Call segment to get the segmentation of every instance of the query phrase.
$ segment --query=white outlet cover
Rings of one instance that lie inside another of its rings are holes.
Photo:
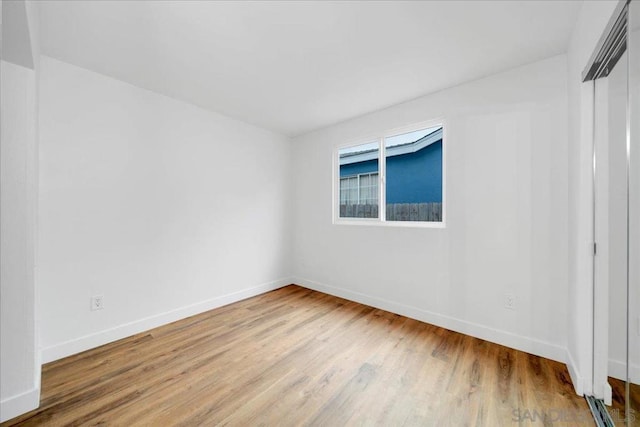
[[[515,310],[516,301],[515,296],[514,294],[509,293],[505,293],[504,296],[504,307],[508,309]]]
[[[104,307],[104,302],[103,297],[102,295],[98,295],[90,298],[90,307],[91,311],[102,310]]]

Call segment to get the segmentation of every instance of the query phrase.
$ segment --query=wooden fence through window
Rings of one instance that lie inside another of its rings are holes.
[[[438,222],[442,221],[442,203],[433,202],[431,203],[408,203],[386,204],[386,221],[421,221]],[[344,204],[340,206],[340,218],[378,218],[378,205],[351,204],[351,205]]]

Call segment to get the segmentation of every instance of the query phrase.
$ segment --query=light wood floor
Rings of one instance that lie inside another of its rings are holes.
[[[43,366],[41,408],[2,425],[199,425],[319,425],[332,426],[351,425],[490,426],[513,425],[519,415],[526,425],[578,425],[551,423],[558,410],[579,417],[590,426],[586,401],[575,395],[565,365],[366,306],[293,285],[183,320]],[[528,423],[535,415],[548,417]]]
[[[616,426],[624,426],[626,417],[625,408],[625,382],[611,377],[609,377],[609,383],[612,388],[612,406],[607,408]],[[630,407],[634,412],[630,418],[630,425],[636,427],[640,427],[640,385],[630,383]]]

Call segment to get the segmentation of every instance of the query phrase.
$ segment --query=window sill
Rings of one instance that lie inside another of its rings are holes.
[[[442,229],[446,228],[446,222],[435,222],[413,221],[381,221],[378,219],[335,219],[332,225],[353,226],[369,226],[380,227],[403,228],[421,228]]]

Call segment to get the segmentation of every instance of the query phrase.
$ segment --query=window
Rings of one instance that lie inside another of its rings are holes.
[[[339,181],[340,218],[378,218],[379,178],[378,164],[379,149],[378,142],[374,142],[350,147],[339,150],[340,175]]]
[[[340,178],[340,204],[351,205],[355,204],[374,205],[378,205],[378,173],[366,173]]]
[[[390,132],[371,142],[340,148],[337,156],[338,166],[336,219],[365,219],[371,222],[394,224],[410,223],[433,224],[443,224],[443,157],[444,126],[440,124],[429,126],[415,126],[404,131]],[[381,201],[385,209],[378,209]]]

